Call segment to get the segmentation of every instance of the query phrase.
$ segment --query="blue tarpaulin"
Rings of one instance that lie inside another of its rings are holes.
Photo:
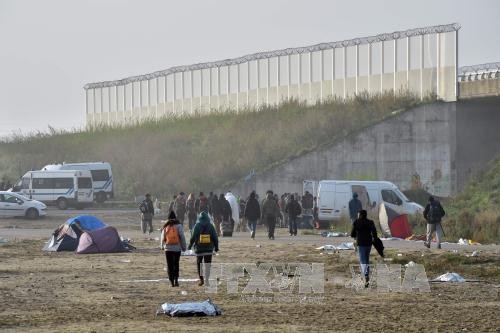
[[[69,219],[65,222],[66,224],[71,225],[77,223],[78,223],[80,227],[84,230],[88,230],[90,231],[100,229],[107,226],[107,225],[97,218],[97,217],[89,215],[80,215],[82,216],[77,216]]]

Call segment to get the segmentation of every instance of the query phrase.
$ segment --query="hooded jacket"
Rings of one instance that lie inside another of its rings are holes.
[[[218,239],[216,231],[210,220],[209,216],[206,212],[202,212],[198,217],[198,219],[193,229],[188,249],[191,249],[194,245],[194,252],[197,254],[207,255],[211,255],[214,250],[217,252],[219,250],[218,243]],[[210,234],[211,244],[199,244],[200,234]]]
[[[262,208],[262,218],[264,219],[268,216],[270,216],[277,217],[281,215],[280,209],[272,194],[268,193],[266,198],[263,203]]]

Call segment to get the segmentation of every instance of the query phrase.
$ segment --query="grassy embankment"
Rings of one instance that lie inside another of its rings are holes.
[[[179,191],[192,192],[229,186],[254,170],[262,171],[293,157],[315,149],[392,116],[396,110],[405,110],[419,103],[417,98],[408,94],[401,94],[396,98],[391,93],[372,97],[360,96],[344,101],[330,100],[310,106],[292,100],[277,106],[235,112],[230,110],[222,113],[165,119],[124,127],[104,127],[68,132],[37,133],[23,136],[19,135],[0,142],[0,178],[4,176],[12,180],[17,179],[30,169],[38,169],[48,163],[67,161],[109,161],[113,167],[117,198],[129,200],[135,195],[148,191],[162,198]]]
[[[455,242],[460,238],[472,239],[472,240],[483,243],[500,243],[500,156],[488,165],[482,173],[473,178],[462,192],[452,198],[442,200],[441,202],[446,212],[446,216],[442,223],[445,234],[445,239],[451,241]],[[425,233],[426,221],[420,216],[413,216],[410,220],[414,233],[419,234]],[[424,190],[411,191],[413,201],[417,199],[421,204],[426,205],[428,195]]]
[[[450,231],[458,237],[470,239],[480,242],[500,242],[500,157],[498,157],[489,164],[487,169],[479,175],[473,179],[463,191],[453,199],[446,203],[445,207],[447,210],[449,217],[447,221],[447,226]]]

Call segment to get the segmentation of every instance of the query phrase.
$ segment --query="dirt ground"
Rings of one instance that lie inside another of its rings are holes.
[[[499,289],[500,279],[500,257],[499,246],[462,247],[445,245],[442,250],[426,250],[421,244],[413,242],[387,241],[387,257],[390,262],[404,264],[411,261],[424,265],[429,280],[448,271],[453,271],[474,282],[458,283],[430,283],[431,292],[381,292],[374,288],[358,290],[348,287],[351,279],[350,264],[357,264],[355,252],[351,250],[330,254],[315,249],[321,245],[338,243],[349,239],[324,238],[318,235],[301,235],[295,238],[289,237],[284,229],[279,230],[276,241],[267,240],[263,229],[259,230],[256,240],[250,240],[246,232],[236,233],[235,237],[221,239],[220,254],[214,257],[214,262],[227,263],[323,263],[325,267],[324,293],[319,300],[311,296],[304,298],[295,290],[288,301],[276,299],[272,302],[247,301],[240,292],[245,285],[245,278],[240,279],[240,288],[237,294],[227,294],[226,284],[222,281],[217,292],[209,294],[194,281],[180,282],[180,287],[173,289],[167,281],[130,282],[134,280],[166,279],[165,260],[154,234],[151,241],[138,232],[137,213],[128,211],[93,212],[118,229],[121,234],[134,240],[137,250],[131,253],[79,255],[70,252],[48,253],[41,250],[51,231],[75,212],[55,213],[41,221],[27,221],[15,219],[0,219],[0,237],[7,238],[8,242],[0,246],[0,330],[8,332],[135,332],[177,331],[228,332],[418,332],[498,332],[500,307]],[[224,314],[216,317],[170,318],[163,315],[155,316],[157,308],[164,302],[202,301],[209,298],[220,307]],[[197,278],[195,257],[183,256],[181,260],[181,278],[193,279]],[[371,260],[375,263],[383,261],[372,252]],[[469,256],[474,248],[481,251],[477,257]],[[161,222],[155,220],[155,227],[159,227]]]

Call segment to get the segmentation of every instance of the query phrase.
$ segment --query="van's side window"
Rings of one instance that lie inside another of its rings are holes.
[[[34,189],[53,189],[54,187],[54,179],[48,178],[33,178],[32,187]]]
[[[92,177],[93,181],[107,181],[109,178],[109,173],[107,169],[104,169],[100,170],[91,170]]]
[[[87,177],[79,177],[78,180],[78,188],[81,189],[88,189],[92,188],[92,179]]]
[[[73,188],[74,186],[74,182],[73,178],[54,178],[54,188],[57,189],[64,189]]]
[[[386,189],[381,191],[383,201],[391,204],[398,205],[402,205],[402,200],[397,196],[395,192],[391,190]]]

